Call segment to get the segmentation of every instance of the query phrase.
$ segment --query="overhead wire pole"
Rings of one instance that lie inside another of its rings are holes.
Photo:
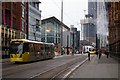
[[[62,24],[63,22],[63,0],[61,0],[61,22]],[[63,27],[61,23],[61,54],[62,54],[62,41],[63,37],[62,36],[63,34],[62,30],[63,32]]]
[[[84,10],[84,24],[83,25],[85,24],[85,16],[86,10]],[[85,40],[85,35],[83,33],[83,40]],[[84,26],[83,26],[83,30],[84,30]],[[83,32],[84,32],[85,31],[83,31]]]
[[[69,43],[69,35],[67,35],[67,56],[69,53],[69,49],[68,51]]]
[[[85,25],[84,27],[85,23],[85,16],[86,10],[84,10],[84,20],[82,28],[82,32],[83,42],[83,53],[85,48],[84,46],[85,42],[84,44],[85,36],[86,33],[84,32],[85,28],[84,29]]]
[[[61,22],[63,22],[63,0],[61,0]]]

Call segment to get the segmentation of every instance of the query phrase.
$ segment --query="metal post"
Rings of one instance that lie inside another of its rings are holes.
[[[96,50],[98,50],[98,42],[97,39],[98,41],[97,34],[96,32]]]
[[[117,42],[117,36],[118,36],[117,33],[117,27],[116,25],[115,32],[116,30],[116,35],[115,42]],[[117,53],[117,43],[115,45],[115,50],[116,56],[118,56]]]
[[[69,53],[68,47],[69,43],[69,36],[67,34],[67,56]]]
[[[45,42],[47,42],[47,32],[45,30]]]
[[[63,22],[63,0],[61,2],[61,22]]]
[[[88,38],[87,38],[89,42],[89,28],[90,23],[88,23],[88,28],[86,29],[88,29],[87,33],[88,31],[88,37],[87,35]],[[89,43],[89,45],[90,45],[90,44]]]
[[[74,30],[73,32],[73,56],[74,54]]]
[[[84,27],[86,26],[84,26],[86,22],[85,21],[85,16],[86,10],[84,10],[84,22],[83,27],[83,31],[84,33],[84,29],[86,29]],[[83,33],[83,39],[84,41],[85,39],[85,35],[87,35]]]

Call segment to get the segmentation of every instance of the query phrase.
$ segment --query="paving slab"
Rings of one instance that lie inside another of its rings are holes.
[[[92,61],[88,61],[81,66],[71,74],[70,78],[99,78],[97,79],[103,78],[114,79],[118,79],[119,75],[119,71],[118,73],[119,69],[119,66],[118,61],[114,60],[115,59],[108,57],[110,58],[106,58],[106,55],[102,55],[101,59],[97,59],[99,58],[95,55],[94,56],[91,60]]]

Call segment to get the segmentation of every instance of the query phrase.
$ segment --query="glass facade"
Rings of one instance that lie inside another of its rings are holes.
[[[41,38],[42,43],[43,42],[54,43],[61,43],[61,29],[62,31],[61,26],[60,24],[53,20],[54,21],[50,20],[52,21],[47,21],[49,22],[45,21],[47,22],[42,22],[41,35],[42,40]]]
[[[82,25],[84,26],[83,29],[83,34],[84,40],[88,40],[94,42],[96,41],[96,26],[94,24],[90,23]]]
[[[62,40],[61,42],[62,34],[62,26],[64,26],[64,24],[60,22],[57,18],[53,17],[49,17],[51,18],[47,18],[41,21],[41,42],[54,43],[55,44],[55,48],[54,52],[55,50],[55,55],[61,55],[62,53],[61,54],[62,46]]]

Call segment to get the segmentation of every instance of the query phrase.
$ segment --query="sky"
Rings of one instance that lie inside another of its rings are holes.
[[[78,30],[82,29],[80,28],[81,24],[80,26],[80,20],[83,19],[84,19],[85,12],[84,11],[85,9],[87,14],[88,6],[88,0],[63,0],[63,19],[63,23],[69,27],[71,26],[69,25],[74,25],[74,28],[75,26]],[[40,8],[42,12],[41,13],[42,19],[48,18],[54,16],[61,21],[61,2],[62,0],[39,0],[41,1]]]

